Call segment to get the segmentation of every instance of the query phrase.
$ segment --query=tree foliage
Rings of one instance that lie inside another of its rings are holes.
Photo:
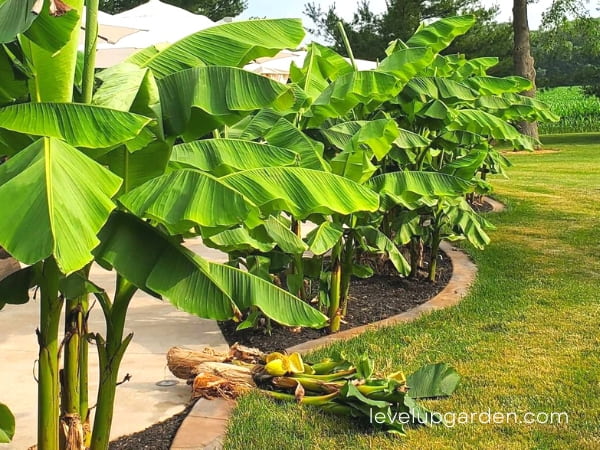
[[[247,7],[247,0],[164,0],[164,2],[207,17],[214,21],[218,21],[226,17],[235,17],[242,13]],[[100,0],[100,9],[111,14],[115,14],[138,6],[146,2],[146,0]]]
[[[458,49],[465,53],[460,47],[461,42],[475,52],[481,52],[481,42],[477,43],[474,36],[483,34],[484,24],[490,21],[497,12],[497,8],[483,8],[478,0],[437,0],[433,1],[417,0],[390,0],[386,11],[381,14],[377,14],[372,11],[368,0],[361,0],[358,5],[351,21],[345,21],[338,14],[333,4],[325,11],[315,2],[306,4],[304,12],[315,24],[314,28],[308,30],[313,34],[324,39],[339,53],[346,54],[343,42],[336,25],[339,21],[343,23],[351,46],[356,57],[368,59],[381,59],[385,57],[385,50],[390,42],[397,39],[406,40],[411,36],[422,22],[429,19],[445,17],[461,14],[474,14],[482,24],[478,24],[467,36],[457,42],[448,52],[454,52]]]

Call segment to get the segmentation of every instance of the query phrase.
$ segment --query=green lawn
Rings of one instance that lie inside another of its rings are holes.
[[[493,242],[485,252],[468,250],[479,267],[478,279],[469,296],[457,307],[435,313],[413,323],[372,332],[316,353],[314,360],[343,348],[351,356],[367,352],[376,359],[378,370],[390,372],[400,367],[409,372],[428,362],[448,361],[462,373],[463,380],[453,398],[435,403],[436,410],[443,412],[568,412],[570,423],[560,425],[538,424],[471,424],[410,430],[405,438],[389,436],[381,432],[371,432],[344,419],[324,415],[309,407],[278,404],[255,393],[243,398],[233,416],[225,445],[226,449],[339,449],[456,448],[530,449],[600,449],[600,200],[600,135],[548,139],[547,146],[560,152],[509,156],[515,165],[510,171],[511,180],[494,179],[497,197],[508,205],[508,211],[489,217],[499,228],[492,233]]]

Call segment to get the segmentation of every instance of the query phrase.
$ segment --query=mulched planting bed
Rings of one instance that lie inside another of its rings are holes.
[[[172,442],[181,424],[189,412],[194,403],[190,403],[184,411],[149,427],[142,431],[121,437],[114,441],[110,442],[109,450],[169,450]]]
[[[351,284],[348,313],[341,328],[343,330],[378,321],[402,313],[431,299],[446,286],[452,275],[452,268],[451,261],[445,254],[441,253],[441,259],[438,263],[437,281],[433,283],[428,280],[424,274],[415,279],[409,279],[396,275],[376,275],[368,279],[354,279]],[[243,345],[257,348],[265,352],[280,351],[292,346],[321,337],[327,334],[327,330],[316,330],[307,328],[293,329],[273,324],[270,336],[262,329],[250,329],[235,331],[238,324],[231,321],[219,322],[220,328],[227,342],[231,345],[237,342]]]

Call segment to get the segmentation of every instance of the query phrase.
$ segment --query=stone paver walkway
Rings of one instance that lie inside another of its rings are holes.
[[[175,380],[166,367],[166,353],[171,346],[180,346],[201,349],[207,346],[226,349],[227,345],[215,321],[198,318],[177,310],[166,302],[162,302],[139,291],[132,302],[127,318],[126,332],[134,332],[134,338],[124,358],[121,368],[120,377],[131,374],[132,379],[118,388],[111,438],[142,430],[183,410],[190,397],[190,387],[182,383],[169,387],[160,387],[156,383],[165,379]],[[39,302],[34,300],[27,304],[18,306],[7,305],[0,313],[0,401],[8,405],[16,416],[16,433],[12,444],[0,444],[0,450],[24,450],[36,442],[37,386],[33,376],[34,366],[38,351],[35,330],[38,322]],[[92,280],[112,293],[114,282],[114,275],[94,265],[91,275]],[[214,261],[225,261],[225,254],[204,247],[199,240],[190,240],[188,247],[205,257]],[[94,402],[97,386],[97,357],[91,345],[90,359],[91,365],[90,402]],[[97,304],[90,317],[90,330],[104,330],[102,312]]]

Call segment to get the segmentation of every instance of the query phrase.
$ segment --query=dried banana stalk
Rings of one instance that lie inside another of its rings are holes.
[[[198,373],[197,366],[202,363],[207,362],[224,362],[229,356],[228,354],[217,352],[209,348],[199,351],[192,350],[179,347],[172,347],[167,354],[167,361],[168,367],[172,374],[178,378],[188,380],[192,380]]]

